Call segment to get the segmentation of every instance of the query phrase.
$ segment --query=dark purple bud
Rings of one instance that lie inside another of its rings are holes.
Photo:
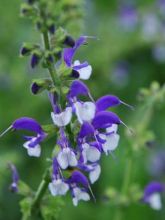
[[[72,175],[71,176],[69,181],[74,184],[74,183],[78,184],[82,184],[81,185],[87,188],[89,187],[89,183],[87,177],[84,175],[79,171],[73,171]]]
[[[54,34],[56,29],[55,30],[55,25],[53,24],[51,24],[48,29],[51,34]]]
[[[31,58],[31,67],[34,68],[37,66],[41,58],[42,57],[38,54],[36,54],[34,53]]]
[[[49,90],[51,87],[52,83],[50,79],[37,79],[33,80],[33,82],[31,86],[31,90],[34,95],[38,94],[39,93],[40,93],[45,90]]]
[[[69,97],[73,98],[79,96],[79,95],[83,95],[87,96],[89,93],[89,91],[86,85],[82,82],[78,80],[74,80],[76,81],[73,81],[70,87],[69,96]]]
[[[32,93],[36,95],[39,91],[41,87],[41,86],[38,85],[38,84],[34,82],[31,87],[31,89]]]
[[[33,4],[36,0],[28,0],[26,1],[30,4]]]
[[[25,47],[22,47],[21,50],[21,52],[20,52],[22,56],[28,55],[29,54],[31,50]]]
[[[47,61],[50,63],[53,63],[54,61],[53,55],[49,54],[47,57]]]
[[[75,46],[75,40],[70,36],[66,36],[64,42],[63,43],[68,46],[73,47]]]
[[[112,125],[113,124],[121,124],[121,121],[119,117],[114,113],[112,112],[102,111],[98,113],[97,113],[95,117],[92,122],[92,126],[93,125],[95,129],[104,128]]]
[[[79,78],[79,74],[80,76],[79,72],[73,69],[72,68],[71,77],[75,78]]]

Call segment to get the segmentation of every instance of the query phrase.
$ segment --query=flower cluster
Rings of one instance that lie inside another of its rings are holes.
[[[87,62],[73,61],[74,56],[78,48],[82,45],[86,44],[88,37],[86,36],[81,36],[71,48],[65,48],[63,52],[62,63],[65,63],[66,68],[71,70],[70,78],[77,78],[72,81],[65,99],[65,107],[61,107],[60,99],[57,93],[49,91],[49,97],[52,107],[51,117],[54,125],[58,130],[58,139],[56,145],[56,154],[53,158],[52,173],[52,180],[49,184],[49,190],[53,196],[64,195],[70,190],[73,199],[73,203],[76,207],[80,199],[86,201],[90,199],[90,193],[94,198],[90,185],[97,181],[101,172],[100,159],[103,154],[107,155],[113,152],[117,148],[119,140],[119,135],[117,134],[118,124],[124,124],[116,114],[108,110],[109,108],[123,104],[127,105],[117,97],[112,95],[107,95],[100,98],[95,102],[87,86],[80,80],[86,80],[90,78],[92,71],[92,67]],[[31,156],[39,157],[41,153],[41,149],[40,144],[48,135],[37,121],[31,118],[25,117],[18,119],[12,123],[10,129],[19,130],[27,130],[36,134],[32,136],[24,136],[26,141],[23,145],[27,150],[28,155]],[[37,90],[35,82],[32,86],[32,93]],[[67,130],[70,129],[70,134]]]
[[[115,96],[109,95],[102,97],[95,102],[92,97],[88,88],[81,80],[75,80],[71,83],[67,98],[66,109],[61,109],[53,95],[50,95],[50,99],[54,110],[51,114],[51,116],[55,126],[59,127],[59,139],[57,143],[60,148],[59,152],[53,160],[53,170],[52,181],[49,185],[49,188],[52,195],[65,195],[68,190],[70,189],[73,200],[73,204],[77,205],[79,200],[83,200],[86,201],[90,199],[89,190],[91,193],[90,183],[92,184],[97,181],[101,173],[100,160],[102,154],[104,153],[107,155],[118,147],[119,137],[117,130],[118,124],[122,123],[118,116],[112,112],[106,110],[109,108],[124,103]],[[88,62],[81,63],[78,61],[72,62],[73,57],[77,49],[86,42],[87,37],[81,36],[76,42],[74,47],[64,49],[63,58],[66,65],[70,68],[72,68],[72,76],[84,80],[88,79],[91,75],[92,69]],[[72,118],[76,126],[77,132],[73,143],[70,142],[65,129],[71,124]],[[70,170],[69,178],[65,178],[64,174],[61,173],[66,170]],[[80,97],[86,96],[87,101],[82,101]],[[89,180],[86,175],[84,174],[88,174]]]

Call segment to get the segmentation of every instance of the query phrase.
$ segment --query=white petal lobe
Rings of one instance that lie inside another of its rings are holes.
[[[54,182],[49,183],[49,189],[52,195],[54,196],[61,195],[65,195],[69,189],[69,188],[68,184],[65,183],[60,179],[56,180],[52,181]]]
[[[59,153],[57,157],[57,160],[59,164],[62,169],[66,169],[69,165],[70,166],[72,167],[77,166],[78,161],[77,161],[75,153],[69,148],[67,148],[69,147],[65,148],[60,152]]]
[[[80,188],[76,187],[73,189],[74,198],[73,196],[73,202],[74,206],[77,206],[79,201],[81,200],[88,201],[90,200],[90,197],[88,193],[81,190]]]
[[[24,143],[23,148],[24,146],[27,150],[28,155],[34,157],[40,157],[41,153],[41,148],[39,144],[34,147],[29,147],[29,145],[31,141],[28,141]]]
[[[162,207],[162,205],[160,195],[159,193],[154,193],[154,194],[150,196],[149,201],[149,203],[151,207],[152,208],[156,210],[160,210]]]
[[[84,120],[85,121],[90,122],[94,117],[95,115],[96,107],[94,103],[92,102],[85,102],[83,103],[77,102],[74,104],[75,108],[77,117],[80,123],[82,124]]]
[[[92,184],[97,181],[101,173],[101,169],[100,165],[96,165],[98,166],[95,166],[94,170],[93,170],[89,173],[89,177],[90,181]]]
[[[111,134],[107,136],[106,141],[102,146],[103,146],[103,149],[106,154],[108,154],[109,151],[112,151],[116,149],[117,148],[120,137],[118,134]]]
[[[88,80],[90,77],[92,73],[92,69],[91,65],[89,65],[85,67],[78,70],[79,74],[79,78],[84,80]]]
[[[51,115],[53,121],[55,125],[59,126],[60,127],[66,126],[66,125],[70,123],[72,115],[72,109],[71,107],[67,107],[66,110],[58,114],[56,114],[52,112]]]

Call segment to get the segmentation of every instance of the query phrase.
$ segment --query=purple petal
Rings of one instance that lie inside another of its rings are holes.
[[[96,115],[92,122],[92,126],[93,125],[95,129],[104,128],[111,125],[112,124],[120,124],[121,122],[121,121],[118,116],[114,113],[112,112],[102,111],[97,114]]]
[[[37,146],[35,145],[37,145],[45,139],[46,135],[44,132],[42,133],[35,138],[33,136],[31,140],[32,140],[29,144],[28,146],[33,148]],[[34,139],[34,140],[33,141],[33,139]]]
[[[73,67],[74,70],[79,70],[83,68],[88,66],[89,65],[88,62],[85,62],[83,63]]]
[[[49,94],[49,99],[51,103],[54,113],[58,114],[59,112],[60,114],[60,109],[57,103],[58,97],[59,96],[55,93],[51,92]]]
[[[13,129],[18,130],[25,130],[34,132],[39,133],[43,133],[43,131],[41,127],[37,121],[31,118],[27,117],[23,117],[21,118],[20,118],[14,121],[12,125]]]
[[[82,139],[87,136],[95,134],[94,133],[94,129],[92,125],[87,122],[85,122],[81,127],[81,129],[79,133],[79,138],[83,138]]]
[[[102,97],[96,101],[96,105],[97,111],[103,111],[111,107],[113,107],[119,105],[120,105],[121,102],[120,101],[118,97],[111,95],[107,95]]]
[[[74,56],[77,49],[86,42],[86,37],[82,36],[75,42],[75,46],[72,48],[65,48],[64,50],[63,57],[64,61],[68,67],[71,67],[72,63],[72,60]]]
[[[56,176],[59,174],[59,165],[56,158],[54,158],[53,161],[53,175]]]
[[[78,80],[76,80],[72,82],[68,96],[69,98],[73,98],[79,96],[79,95],[83,95],[87,96],[89,93],[89,91],[86,85],[82,82]]]
[[[88,187],[89,185],[89,183],[87,177],[84,175],[79,171],[74,171],[71,176],[70,181],[70,182],[74,184],[74,183],[78,184],[82,184],[84,187]]]

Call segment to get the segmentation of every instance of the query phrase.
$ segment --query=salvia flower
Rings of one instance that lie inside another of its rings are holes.
[[[40,144],[46,137],[47,135],[43,130],[40,124],[34,119],[27,117],[22,117],[17,119],[16,119],[8,129],[0,135],[1,138],[6,132],[7,132],[12,129],[12,130],[16,131],[23,130],[34,133],[36,135],[32,136],[24,136],[25,142],[23,145],[23,147],[27,149],[28,156],[39,157],[41,153],[41,149]]]
[[[19,175],[17,170],[14,164],[10,163],[9,166],[10,169],[12,174],[12,182],[10,186],[10,190],[15,193],[16,192],[18,192],[18,187]]]
[[[152,182],[150,183],[146,186],[144,190],[144,194],[142,200],[144,202],[150,205],[150,207],[156,210],[160,210],[162,208],[161,195],[165,190],[165,184],[158,182]]]
[[[60,172],[60,168],[56,159],[57,158],[54,158],[53,163],[53,170],[52,181],[53,182],[49,183],[49,189],[52,195],[54,196],[61,195],[65,195],[69,189],[69,185],[65,182],[64,178],[62,177]]]
[[[24,137],[26,141],[23,145],[27,150],[29,156],[39,157],[41,153],[40,142],[41,142],[45,139],[46,135],[39,123],[35,120],[31,118],[25,117],[17,119],[13,122],[12,127],[15,130],[24,130],[28,131],[33,132],[37,135],[33,136],[24,136]]]
[[[87,39],[87,37],[85,36],[81,36],[77,41],[76,39],[74,46],[70,48],[65,48],[63,54],[63,58],[66,65],[68,67],[72,69],[72,73],[71,75],[76,78],[79,78],[85,80],[89,79],[91,75],[92,71],[92,67],[86,61],[82,63],[79,63],[81,62],[77,60],[73,62],[73,58],[78,48],[82,45],[86,43]]]

